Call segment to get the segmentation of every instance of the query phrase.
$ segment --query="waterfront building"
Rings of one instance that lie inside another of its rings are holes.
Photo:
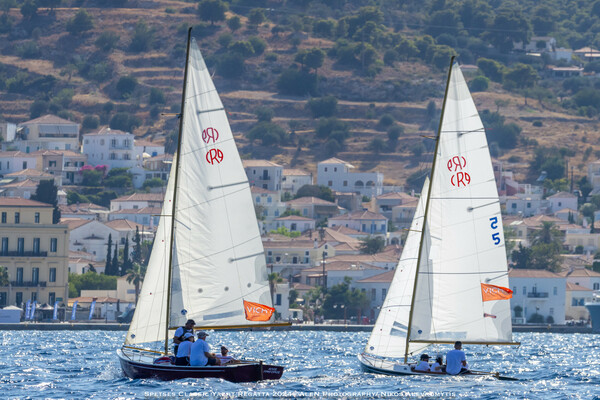
[[[531,323],[535,321],[546,324],[550,323],[559,324],[565,324],[566,281],[565,277],[555,273],[545,270],[531,269],[511,269],[509,272],[509,286],[513,291],[513,296],[511,299],[511,306],[513,323]]]

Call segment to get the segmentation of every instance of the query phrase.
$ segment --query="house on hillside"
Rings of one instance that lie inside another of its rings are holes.
[[[43,150],[69,150],[79,152],[79,140],[80,124],[52,115],[45,115],[19,124],[18,123],[16,136],[14,141],[3,144],[3,148],[11,147],[27,153]]]
[[[384,174],[377,172],[360,172],[354,173],[349,171],[355,167],[346,162],[336,158],[331,158],[318,163],[317,170],[317,184],[326,186],[335,191],[346,192],[357,192],[362,195],[371,197],[381,195],[383,191]]]
[[[283,169],[283,175],[281,185],[281,189],[286,192],[289,192],[295,195],[299,188],[305,185],[313,185],[313,178],[312,173],[299,169]]]
[[[350,213],[328,218],[328,227],[334,227],[340,225],[363,232],[370,235],[386,235],[387,231],[388,218],[380,214],[369,211],[358,211]]]
[[[255,186],[272,191],[280,191],[282,187],[283,168],[282,166],[267,160],[242,160],[242,161],[250,186]]]
[[[285,203],[288,209],[299,211],[303,217],[311,218],[317,220],[332,217],[339,214],[340,210],[337,204],[315,197],[303,197],[291,200]]]

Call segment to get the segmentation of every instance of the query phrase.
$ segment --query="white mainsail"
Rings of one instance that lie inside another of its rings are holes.
[[[268,306],[272,305],[263,248],[246,175],[222,104],[196,42],[192,39],[189,52],[178,164],[173,164],[165,201],[152,254],[134,317],[125,342],[131,344],[165,339],[167,297],[170,292],[169,328],[181,326],[190,318],[195,320],[197,327],[241,326],[254,326],[262,323],[245,320],[244,300]],[[172,285],[167,287],[170,251],[172,251]],[[171,241],[171,223],[173,223],[173,248],[169,249]],[[174,223],[172,217],[174,200],[176,209]],[[173,183],[177,171],[177,188]]]
[[[425,220],[409,336],[409,341],[438,342],[451,342],[457,340],[474,343],[488,344],[512,342],[512,332],[510,302],[506,300],[482,301],[482,283],[504,287],[508,286],[507,262],[500,207],[493,169],[483,126],[459,66],[454,62],[451,70],[433,169],[431,186]]]
[[[380,312],[365,349],[365,353],[382,357],[397,358],[404,357],[407,343],[407,332],[409,321],[411,305],[415,281],[415,277],[425,210],[425,204],[428,196],[429,178],[426,178],[423,187],[403,250],[392,281]],[[409,344],[409,353],[414,353],[426,348],[428,344]]]

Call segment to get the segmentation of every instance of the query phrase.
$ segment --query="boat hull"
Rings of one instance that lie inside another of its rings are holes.
[[[128,358],[119,350],[118,355],[122,369],[125,375],[133,379],[153,378],[163,380],[172,380],[190,378],[218,378],[237,383],[242,382],[253,382],[263,380],[276,380],[280,379],[283,373],[284,367],[264,364],[260,362],[252,362],[220,366],[179,366],[168,364],[154,364],[150,362],[140,361],[135,361]]]
[[[585,304],[586,307],[590,314],[590,316],[592,324],[592,329],[593,333],[600,333],[600,302],[592,302],[594,303],[589,303]]]

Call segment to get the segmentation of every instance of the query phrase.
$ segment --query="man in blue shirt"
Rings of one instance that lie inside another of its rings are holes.
[[[468,371],[467,366],[466,357],[464,351],[462,351],[462,341],[456,341],[454,346],[454,350],[449,351],[446,356],[446,373],[448,374],[455,375],[463,373]]]
[[[194,342],[191,349],[190,358],[190,365],[195,366],[218,365],[220,363],[216,357],[215,353],[211,353],[209,345],[207,344],[205,340],[208,335],[205,331],[201,331],[197,333],[198,337],[198,341]]]

